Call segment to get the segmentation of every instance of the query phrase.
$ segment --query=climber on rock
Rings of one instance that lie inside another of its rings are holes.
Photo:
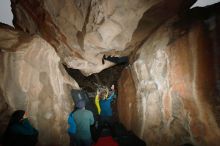
[[[128,56],[123,56],[119,57],[113,56],[109,56],[103,55],[102,60],[102,64],[105,64],[105,60],[112,62],[116,64],[126,64],[130,61],[129,60]]]

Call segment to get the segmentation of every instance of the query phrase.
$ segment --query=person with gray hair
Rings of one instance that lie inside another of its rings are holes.
[[[93,113],[90,111],[85,109],[85,102],[84,100],[80,100],[76,103],[76,107],[77,109],[73,114],[73,115],[76,125],[76,145],[79,146],[91,146],[92,144],[92,139],[91,135],[90,126],[94,124],[94,120]]]

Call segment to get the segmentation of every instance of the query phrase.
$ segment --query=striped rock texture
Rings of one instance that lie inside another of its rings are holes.
[[[12,10],[14,14],[14,24],[16,28],[29,33],[32,34],[38,33],[53,46],[55,47],[61,59],[68,67],[78,69],[86,75],[99,72],[108,67],[114,65],[107,61],[105,65],[102,64],[101,59],[104,54],[121,56],[130,54],[130,52],[140,44],[142,39],[151,32],[153,28],[159,24],[168,17],[171,16],[181,9],[185,4],[183,0],[178,1],[174,0],[162,0],[164,1],[154,0],[147,1],[145,0],[101,0],[63,0],[62,2],[59,0],[39,0],[35,1],[31,0],[12,0]],[[136,29],[146,11],[153,12],[147,18],[147,15],[143,21],[148,21],[148,29],[144,30],[139,27],[138,31]],[[157,10],[166,9],[166,13],[158,13]],[[159,18],[156,20],[151,17]]]
[[[68,138],[66,130],[67,128],[67,117],[72,108],[73,101],[71,100],[70,93],[70,88],[78,88],[78,84],[68,76],[60,61],[60,58],[57,54],[52,46],[39,36],[35,35],[31,36],[25,33],[14,30],[1,25],[0,30],[0,102],[0,110],[2,114],[0,116],[1,121],[0,123],[1,134],[7,125],[9,119],[9,115],[16,109],[21,109],[26,110],[32,123],[39,131],[39,140],[42,145],[52,144],[51,143],[67,145],[68,143]]]
[[[211,18],[206,20],[205,24],[203,20],[193,20],[187,19],[185,22],[176,18],[171,18],[164,23],[147,39],[136,53],[136,59],[123,72],[119,82],[119,91],[118,108],[120,120],[125,124],[127,128],[134,131],[139,137],[143,139],[151,146],[178,146],[185,143],[191,143],[197,146],[218,146],[220,142],[220,124],[219,115],[220,109],[219,90],[219,63],[220,59],[219,28],[219,15],[215,15]]]

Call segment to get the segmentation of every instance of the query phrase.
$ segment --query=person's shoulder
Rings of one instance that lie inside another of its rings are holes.
[[[83,111],[88,112],[92,112],[90,110],[86,109]]]
[[[72,118],[74,114],[73,113],[74,112],[69,113],[68,118],[68,119]]]
[[[74,114],[72,115],[75,115],[81,112],[81,111],[82,110],[78,109],[72,113]]]
[[[89,114],[92,114],[92,111],[86,109],[85,112]]]
[[[100,103],[103,103],[107,101],[107,100],[102,99],[101,101],[100,99]]]

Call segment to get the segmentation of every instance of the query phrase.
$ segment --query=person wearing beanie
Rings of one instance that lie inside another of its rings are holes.
[[[85,101],[83,100],[79,100],[76,105],[76,108],[80,109],[85,108]]]
[[[92,144],[92,139],[91,135],[90,126],[94,124],[94,120],[93,113],[90,111],[85,109],[85,102],[84,100],[80,100],[76,103],[76,107],[77,109],[73,114],[73,115],[76,125],[76,145],[79,146],[91,146]]]

